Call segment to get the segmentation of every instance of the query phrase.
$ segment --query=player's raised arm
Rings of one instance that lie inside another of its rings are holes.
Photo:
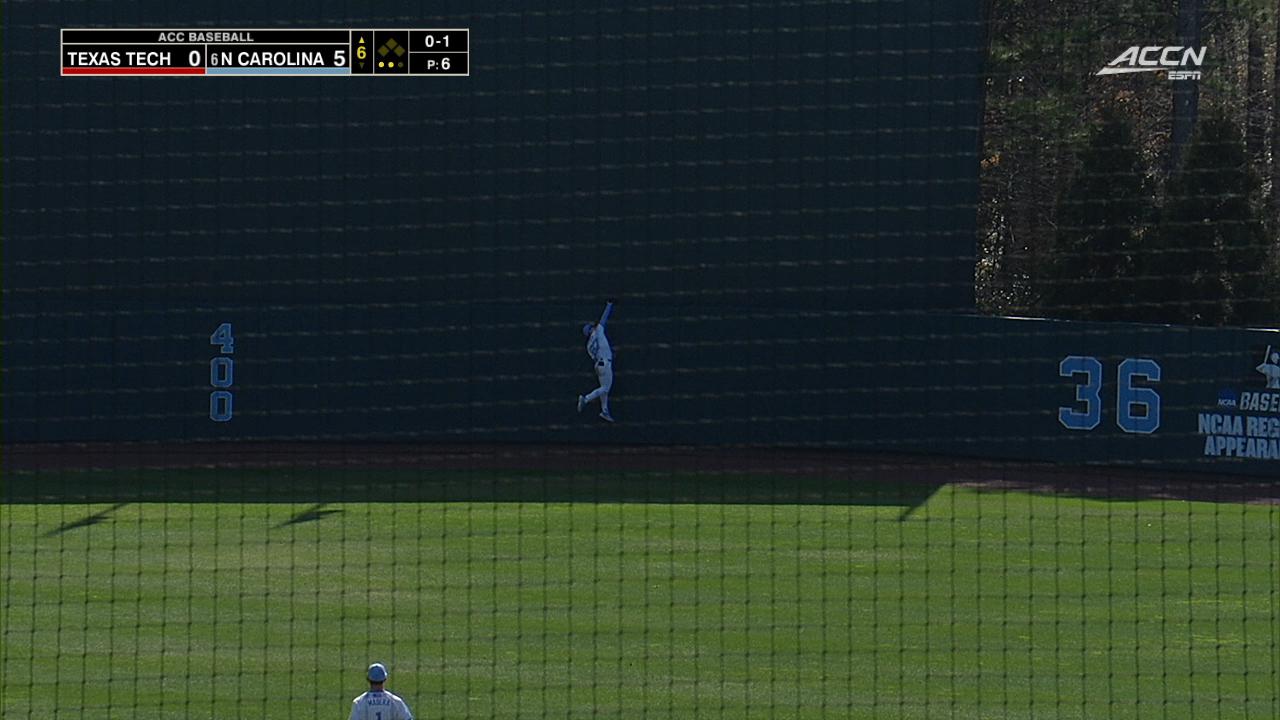
[[[609,300],[598,323],[600,327],[604,327],[612,311],[614,304],[613,300]]]

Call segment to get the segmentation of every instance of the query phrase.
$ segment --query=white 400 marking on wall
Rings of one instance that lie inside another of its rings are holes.
[[[1116,423],[1125,433],[1148,434],[1155,432],[1160,427],[1161,405],[1160,395],[1153,388],[1133,385],[1136,378],[1148,382],[1159,382],[1161,378],[1161,367],[1156,361],[1145,358],[1127,358],[1117,367]],[[1092,430],[1100,424],[1102,407],[1101,397],[1103,365],[1096,357],[1071,355],[1064,358],[1059,365],[1059,376],[1073,378],[1083,375],[1083,383],[1076,386],[1075,400],[1085,406],[1083,410],[1070,407],[1058,407],[1058,418],[1063,426],[1072,430]]]
[[[233,411],[233,398],[230,389],[233,383],[233,359],[224,355],[234,354],[234,342],[231,323],[221,323],[210,337],[210,344],[218,346],[221,354],[210,361],[210,383],[215,390],[210,393],[209,402],[209,415],[211,420],[218,422],[226,422],[232,419]]]

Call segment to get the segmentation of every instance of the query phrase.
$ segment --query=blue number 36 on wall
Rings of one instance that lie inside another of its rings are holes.
[[[1117,367],[1116,424],[1126,433],[1151,434],[1159,428],[1161,420],[1161,398],[1154,388],[1133,385],[1136,378],[1148,382],[1160,382],[1162,373],[1160,365],[1154,360],[1143,358],[1127,358]],[[1075,400],[1084,408],[1058,407],[1058,419],[1063,426],[1072,430],[1092,430],[1100,424],[1103,364],[1095,356],[1066,356],[1059,364],[1059,377],[1084,378],[1076,387]]]

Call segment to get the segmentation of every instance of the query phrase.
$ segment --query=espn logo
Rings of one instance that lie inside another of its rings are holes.
[[[1202,67],[1207,47],[1196,48],[1180,46],[1131,46],[1095,74],[1096,76],[1166,71],[1169,80],[1200,80]]]

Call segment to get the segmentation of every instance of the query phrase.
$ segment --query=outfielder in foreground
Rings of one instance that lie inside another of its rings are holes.
[[[353,700],[353,705],[349,720],[413,720],[413,716],[405,702],[398,696],[383,689],[388,674],[386,667],[380,663],[374,663],[368,667],[367,677],[371,688]]]
[[[586,396],[579,395],[577,399],[577,409],[579,413],[590,403],[598,398],[601,406],[599,417],[611,423],[615,421],[609,411],[609,395],[613,380],[613,372],[612,367],[613,353],[605,332],[605,326],[613,308],[613,301],[609,300],[598,323],[585,323],[582,330],[587,339],[587,351],[593,362],[599,386]]]

